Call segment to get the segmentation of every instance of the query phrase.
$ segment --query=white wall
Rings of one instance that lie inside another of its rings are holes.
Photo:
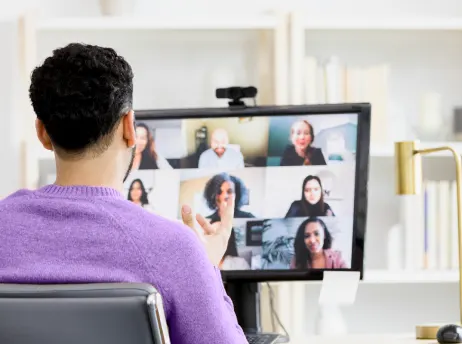
[[[0,22],[0,40],[2,48],[2,52],[0,55],[0,100],[1,107],[0,114],[0,159],[2,167],[0,173],[1,177],[0,188],[0,198],[9,194],[19,188],[21,176],[20,161],[21,137],[20,133],[21,127],[21,117],[19,95],[20,95],[19,66],[18,60],[19,56],[18,28],[15,20],[5,20]]]

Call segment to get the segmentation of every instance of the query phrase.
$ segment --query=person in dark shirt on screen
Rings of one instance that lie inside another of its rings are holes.
[[[223,205],[228,201],[229,197],[235,196],[235,203],[234,218],[254,218],[255,216],[248,212],[243,211],[240,209],[246,202],[248,198],[248,191],[244,183],[241,179],[224,172],[213,176],[206,184],[204,191],[204,198],[209,208],[215,212],[207,217],[212,223],[220,221],[221,215],[223,211]]]
[[[307,120],[302,120],[294,123],[291,128],[290,138],[291,142],[284,151],[281,159],[280,166],[291,166],[314,165],[327,165],[323,154],[320,148],[313,147],[312,144],[315,137],[312,125]]]
[[[324,192],[320,178],[316,176],[309,175],[304,180],[302,184],[302,190],[301,199],[293,202],[290,207],[285,217],[295,217],[318,216],[335,216],[329,204],[324,201]]]
[[[35,123],[37,136],[44,148],[54,152],[57,174],[55,183],[36,190],[20,190],[0,201],[0,283],[27,283],[32,284],[114,282],[142,282],[152,284],[161,294],[172,344],[223,343],[248,343],[238,323],[231,300],[226,294],[218,265],[226,249],[226,244],[231,232],[234,209],[234,197],[224,204],[220,221],[212,225],[198,214],[196,218],[201,227],[195,227],[191,208],[185,204],[182,209],[183,224],[158,216],[127,200],[122,193],[135,156],[137,140],[133,107],[133,72],[126,60],[110,48],[74,43],[57,50],[32,72],[29,94],[36,117]]]

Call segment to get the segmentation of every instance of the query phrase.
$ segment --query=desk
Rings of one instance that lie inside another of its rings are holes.
[[[304,338],[295,338],[291,339],[290,344],[434,344],[438,342],[435,340],[416,340],[412,334],[404,334],[390,335],[384,334],[386,335],[354,335],[324,336],[308,336]]]

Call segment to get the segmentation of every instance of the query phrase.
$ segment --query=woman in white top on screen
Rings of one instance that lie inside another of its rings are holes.
[[[133,165],[132,170],[143,170],[166,169],[172,169],[171,165],[169,164],[167,160],[158,154],[155,149],[155,142],[152,134],[149,128],[146,124],[140,122],[136,124],[136,132],[137,136],[135,156],[133,161]]]
[[[282,156],[280,165],[285,166],[319,165],[327,165],[323,154],[320,148],[313,147],[312,144],[315,137],[312,125],[305,120],[294,122],[291,128],[290,138],[291,142],[284,151]]]
[[[145,209],[152,212],[153,211],[153,207],[149,204],[148,195],[148,194],[145,187],[143,183],[140,179],[134,179],[130,185],[127,199],[133,203],[144,208]]]

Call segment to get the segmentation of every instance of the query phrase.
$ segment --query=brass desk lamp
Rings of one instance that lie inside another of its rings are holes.
[[[462,324],[462,286],[461,282],[462,270],[462,215],[461,192],[461,158],[458,152],[451,147],[446,146],[424,149],[418,149],[418,141],[395,142],[395,162],[396,184],[396,193],[399,195],[413,195],[421,193],[422,181],[422,169],[421,156],[432,153],[444,151],[450,151],[454,158],[456,165],[456,184],[457,190],[456,195],[457,203],[458,237],[459,271],[459,290],[460,318],[456,325]],[[420,325],[416,327],[416,339],[437,339],[437,333],[442,325],[432,324],[434,325]],[[462,331],[461,326],[458,330]]]

